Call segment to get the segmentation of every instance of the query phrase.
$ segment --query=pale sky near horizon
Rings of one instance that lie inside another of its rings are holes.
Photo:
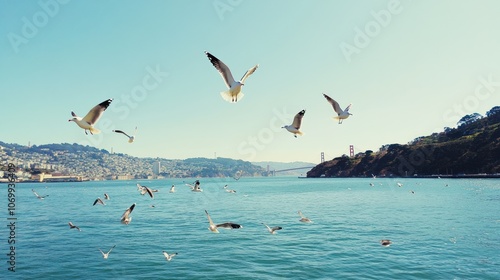
[[[213,0],[204,1],[72,0],[0,1],[0,86],[2,115],[0,141],[20,144],[77,143],[140,157],[160,157],[174,159],[217,156],[253,161],[303,161],[319,163],[321,151],[329,159],[349,153],[349,145],[354,145],[356,154],[369,149],[377,151],[383,144],[406,143],[417,137],[441,131],[446,127],[454,127],[463,115],[477,112],[482,114],[500,103],[500,1],[394,1],[313,1]],[[219,93],[226,90],[223,80],[204,54],[206,49],[230,67],[237,80],[252,66],[259,63],[259,68],[247,79],[243,90],[245,97],[235,104],[224,101]],[[109,98],[115,99],[96,126],[104,132],[97,135],[87,135],[75,123],[69,122],[71,110],[83,117],[93,106]],[[336,114],[321,93],[336,99],[344,109],[351,102],[351,116],[340,125],[332,117]],[[302,109],[306,110],[301,129],[305,134],[296,138],[280,126],[292,123],[293,116]],[[129,144],[124,136],[110,131],[117,128],[131,133],[138,126],[136,142]]]

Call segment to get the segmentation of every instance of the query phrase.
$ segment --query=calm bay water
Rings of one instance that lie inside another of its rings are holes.
[[[293,177],[274,178],[200,179],[202,193],[191,192],[186,183],[192,183],[195,179],[174,179],[147,181],[117,181],[70,183],[16,183],[16,273],[8,272],[6,264],[8,250],[6,226],[2,226],[2,279],[267,279],[500,279],[500,179],[473,180],[465,179],[300,179]],[[218,235],[209,231],[205,208],[216,223],[231,221],[243,225],[241,230],[221,230]],[[137,192],[136,182],[160,190],[153,199]],[[120,224],[121,214],[133,203],[137,203],[129,225]],[[272,236],[261,223],[284,227]],[[92,204],[97,197],[104,198],[104,193],[111,195],[105,206]],[[180,253],[172,261],[166,262],[162,250]],[[314,222],[309,224],[299,222],[298,209]],[[105,251],[116,244],[108,259],[103,259],[98,247]],[[389,248],[379,245],[380,239],[389,239],[394,242]],[[38,200],[32,192],[32,187],[41,195],[49,194],[45,200]],[[69,221],[82,228],[81,232],[68,228]],[[234,195],[223,190],[224,184],[237,191]],[[176,184],[176,193],[168,193],[172,184]],[[403,187],[398,187],[397,182],[403,183]],[[4,223],[8,224],[4,213]]]

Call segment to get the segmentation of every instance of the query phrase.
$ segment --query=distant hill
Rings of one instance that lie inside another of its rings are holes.
[[[34,145],[30,147],[17,144],[11,144],[0,141],[0,158],[2,163],[13,163],[21,169],[30,174],[38,174],[43,172],[46,174],[59,173],[57,174],[82,176],[92,179],[102,179],[113,178],[120,175],[125,175],[131,178],[147,178],[151,176],[178,177],[228,177],[251,176],[267,176],[266,170],[260,166],[254,165],[247,161],[224,158],[211,159],[205,158],[191,158],[183,160],[178,160],[158,158],[139,158],[119,153],[113,154],[103,149],[98,149],[93,147],[67,143],[55,144]],[[153,174],[153,164],[160,162],[159,174]]]
[[[268,165],[269,167],[270,172],[271,172],[275,170],[283,170],[299,168],[306,167],[311,167],[311,168],[303,169],[292,170],[280,172],[277,172],[276,175],[291,176],[299,176],[304,174],[308,171],[317,164],[314,163],[304,162],[299,161],[287,163],[283,162],[263,161],[261,162],[252,162],[252,164],[262,167],[267,170]]]
[[[307,173],[307,177],[362,177],[374,175],[381,176],[408,176],[442,174],[446,175],[469,174],[491,174],[500,173],[500,106],[495,106],[484,117],[477,113],[465,116],[459,121],[456,128],[445,128],[443,132],[417,138],[405,145],[393,144],[382,146],[378,152],[368,151],[358,154],[351,158],[347,156],[338,157],[320,164]]]

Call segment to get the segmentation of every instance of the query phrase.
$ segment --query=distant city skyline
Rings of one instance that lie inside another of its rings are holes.
[[[179,159],[216,156],[255,162],[266,161],[289,162],[301,161],[319,163],[322,151],[326,160],[350,153],[349,146],[353,144],[355,153],[379,149],[382,145],[396,143],[404,144],[417,137],[443,131],[444,127],[454,127],[462,116],[476,112],[482,114],[500,103],[500,39],[498,35],[500,2],[491,0],[471,1],[390,0],[358,1],[174,1],[76,1],[48,0],[16,1],[0,0],[0,14],[3,20],[0,26],[0,90],[3,94],[2,112],[4,117],[0,142],[37,145],[56,143],[77,143],[136,157]],[[236,80],[251,67],[259,63],[259,67],[245,82],[243,89],[245,97],[232,105],[221,98],[220,92],[228,90],[221,77],[203,51],[208,51],[229,66]],[[68,122],[72,111],[83,117],[94,106],[109,98],[114,100],[95,126],[103,132],[95,135],[87,134],[73,122]],[[351,116],[338,125],[332,107],[322,96],[327,93],[344,108],[351,104]],[[294,115],[305,109],[301,130],[305,135],[295,138],[281,126],[292,124]],[[116,128],[132,134],[137,126],[135,142],[130,144],[125,136],[111,132]]]

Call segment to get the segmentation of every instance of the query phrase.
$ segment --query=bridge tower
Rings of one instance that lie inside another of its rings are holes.
[[[321,162],[322,164],[325,160],[324,159],[324,152],[321,152]]]
[[[354,157],[354,146],[352,145],[350,145],[349,149],[350,147],[350,157]]]

